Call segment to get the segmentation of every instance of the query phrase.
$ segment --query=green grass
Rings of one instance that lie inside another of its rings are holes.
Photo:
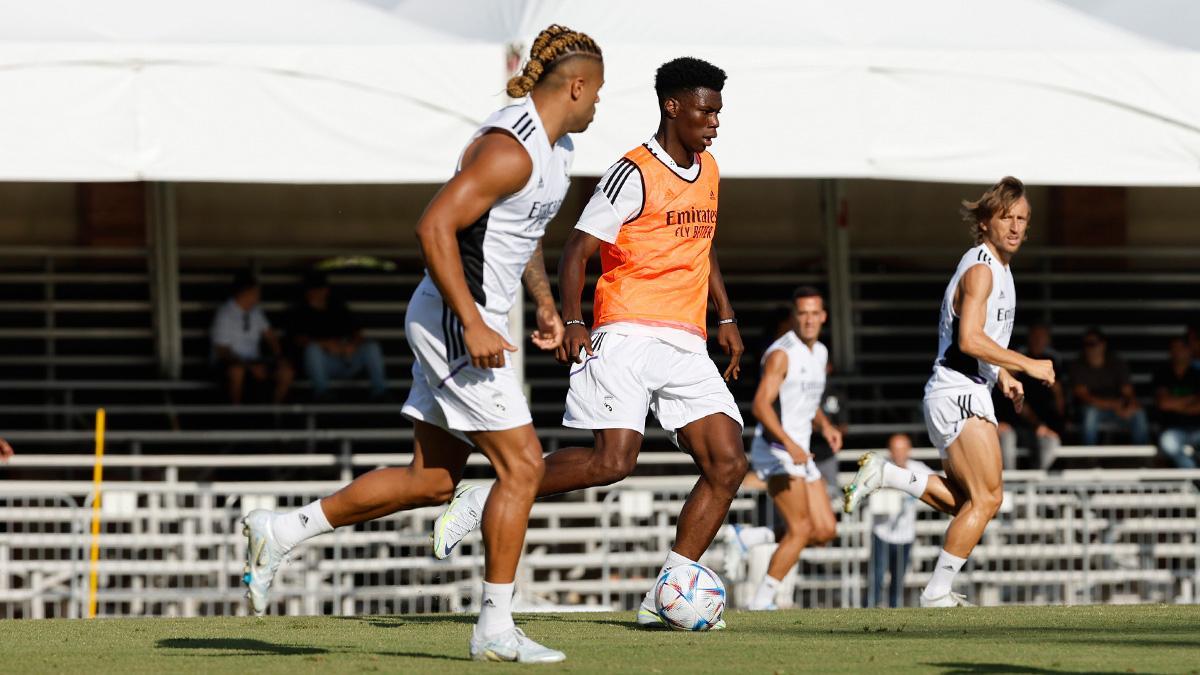
[[[797,610],[768,613],[729,612],[727,631],[694,633],[639,630],[631,622],[633,614],[524,615],[517,619],[529,635],[569,654],[562,666],[529,666],[540,673],[705,672],[785,673],[824,672],[1053,673],[1065,672],[1140,673],[1200,673],[1200,606],[1095,606],[1087,607],[1016,607],[934,610]],[[381,672],[429,673],[512,671],[511,664],[478,664],[464,660],[473,617],[461,615],[426,616],[56,620],[0,622],[0,672],[199,672],[280,673]]]

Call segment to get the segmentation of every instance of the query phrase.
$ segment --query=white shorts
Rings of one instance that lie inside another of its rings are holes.
[[[928,434],[942,459],[946,459],[945,449],[956,440],[961,432],[966,420],[977,417],[998,426],[990,393],[985,387],[980,387],[977,391],[924,398],[924,412]]]
[[[531,414],[509,359],[502,368],[482,369],[472,366],[466,350],[459,321],[432,284],[423,282],[416,290],[409,304],[405,320],[406,337],[415,357],[412,369],[412,387],[401,412],[408,417],[441,427],[461,439],[470,442],[464,432],[505,430],[531,424]],[[507,318],[480,311],[486,322],[508,340]]]
[[[787,475],[803,479],[809,483],[815,482],[823,478],[812,456],[802,465],[795,463],[793,458],[783,445],[773,441],[769,441],[763,436],[757,435],[752,439],[751,450],[751,465],[760,480],[766,481],[770,478],[777,475]]]
[[[678,445],[676,430],[692,422],[716,413],[724,413],[743,427],[743,421],[736,403],[716,366],[707,354],[686,351],[653,337],[621,334],[613,332],[593,333],[593,356],[586,358],[583,364],[571,364],[570,381],[563,421],[564,426],[593,430],[612,428],[625,428],[644,433],[647,410],[652,411],[664,430],[670,432],[672,442]]]

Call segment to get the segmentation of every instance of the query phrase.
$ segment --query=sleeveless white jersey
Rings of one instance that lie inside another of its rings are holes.
[[[549,222],[557,214],[569,186],[574,147],[570,137],[565,134],[552,148],[532,99],[527,99],[501,109],[490,116],[473,135],[467,145],[493,129],[505,130],[523,145],[532,160],[532,171],[528,182],[521,190],[498,201],[474,223],[457,234],[464,273],[473,298],[487,313],[506,315],[514,302],[524,270]],[[421,285],[427,289],[437,289],[427,273]]]
[[[960,351],[958,344],[960,320],[954,310],[954,298],[960,281],[969,269],[977,265],[986,265],[992,273],[992,289],[987,301],[984,334],[1002,347],[1008,347],[1014,324],[1016,299],[1015,287],[1011,270],[997,260],[986,244],[981,244],[965,252],[945,291],[940,314],[938,355],[933,367],[933,373],[925,388],[925,397],[940,397],[976,391],[982,386],[990,390],[996,381],[999,370],[997,366],[969,356]]]
[[[794,331],[790,330],[768,347],[762,359],[763,364],[774,351],[783,351],[787,356],[788,364],[787,373],[781,385],[776,406],[784,430],[791,439],[807,451],[810,447],[813,420],[819,407],[826,384],[826,371],[828,360],[828,349],[819,341],[814,343],[811,349],[803,343]],[[763,436],[772,441],[770,435],[760,423],[756,429],[756,436]]]

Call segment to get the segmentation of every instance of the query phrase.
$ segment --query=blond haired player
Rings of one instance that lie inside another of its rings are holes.
[[[662,570],[699,559],[717,532],[748,468],[741,438],[742,419],[724,378],[736,377],[743,347],[711,244],[717,228],[719,176],[715,160],[706,150],[717,135],[725,73],[711,64],[694,58],[679,58],[665,64],[655,73],[661,123],[656,133],[613,165],[602,179],[565,247],[560,266],[560,292],[567,334],[558,358],[571,366],[564,425],[594,431],[595,448],[567,448],[547,456],[539,497],[617,482],[632,473],[642,442],[648,408],[680,447],[694,458],[701,475],[679,515],[676,540]],[[486,488],[462,489],[435,526],[435,555],[444,558],[475,525]],[[599,251],[603,273],[596,287],[593,330],[589,331],[580,309],[586,263]],[[723,376],[707,353],[707,308],[710,301],[716,306],[719,345],[733,357]],[[662,626],[648,591],[637,616],[639,624]]]
[[[940,452],[946,476],[924,475],[895,466],[872,452],[860,459],[860,469],[845,489],[845,512],[851,512],[879,487],[899,489],[952,516],[932,577],[920,596],[921,607],[945,607],[969,605],[963,595],[952,591],[952,582],[999,508],[1003,497],[1001,451],[990,391],[996,384],[1020,411],[1024,387],[1012,374],[1024,372],[1050,386],[1055,379],[1052,360],[1035,360],[1007,348],[1015,319],[1016,296],[1010,263],[1025,239],[1031,211],[1022,182],[1006,176],[975,201],[963,201],[962,216],[973,228],[976,245],[964,254],[944,293],[939,326],[939,350],[925,391],[924,408],[928,435]]]

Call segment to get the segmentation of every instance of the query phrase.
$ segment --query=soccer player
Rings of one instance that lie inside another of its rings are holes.
[[[816,288],[803,286],[793,292],[792,328],[772,343],[764,354],[762,372],[753,405],[754,416],[759,420],[751,446],[751,464],[758,477],[764,481],[785,526],[764,576],[749,606],[753,610],[777,610],[774,599],[780,583],[792,567],[796,565],[806,545],[826,543],[836,536],[836,522],[825,482],[809,450],[813,428],[823,435],[835,453],[841,449],[842,434],[825,416],[820,406],[825,387],[828,358],[827,348],[817,339],[828,315],[822,297]],[[737,524],[726,528],[727,570],[737,566],[742,554],[752,545],[770,543],[776,540],[774,531],[765,527],[743,529]]]
[[[1050,387],[1056,380],[1052,360],[1034,359],[1007,348],[1015,319],[1016,296],[1010,263],[1026,237],[1031,210],[1021,181],[1006,176],[976,200],[962,202],[962,217],[973,229],[976,245],[964,254],[944,293],[939,326],[939,347],[932,374],[925,388],[924,407],[927,431],[941,457],[946,476],[921,474],[895,466],[872,452],[864,455],[854,479],[845,487],[845,512],[850,513],[875,490],[885,487],[901,490],[952,516],[933,575],[920,597],[921,607],[969,606],[964,596],[952,591],[952,582],[1002,503],[1002,458],[990,389],[998,384],[1020,413],[1024,387],[1013,374],[1024,372]]]
[[[742,418],[725,381],[737,377],[743,347],[712,245],[717,223],[719,172],[707,149],[717,135],[725,73],[712,64],[693,58],[679,58],[660,66],[655,78],[660,120],[656,133],[616,162],[602,178],[565,246],[560,265],[560,294],[567,333],[557,358],[571,367],[564,425],[594,431],[595,448],[566,448],[548,455],[538,497],[615,483],[632,473],[642,442],[647,409],[652,410],[673,441],[696,461],[701,475],[678,517],[676,541],[662,569],[697,561],[717,534],[748,467],[741,439]],[[476,524],[489,490],[470,486],[462,488],[435,526],[435,555],[443,559]],[[587,261],[599,251],[603,273],[596,285],[593,331],[582,318],[581,299]],[[722,375],[706,351],[708,302],[716,307],[719,343],[732,359]],[[661,626],[650,590],[644,598],[637,616],[638,624]]]
[[[456,174],[434,198],[416,226],[427,274],[413,294],[406,316],[406,337],[414,353],[413,384],[402,412],[415,422],[414,458],[410,466],[369,472],[335,494],[286,514],[257,510],[246,516],[248,596],[256,614],[267,610],[269,585],[280,562],[296,544],[318,534],[411,508],[445,503],[451,496],[475,447],[487,456],[498,476],[483,518],[485,569],[481,611],[470,642],[470,656],[479,661],[558,662],[565,655],[528,639],[514,624],[511,609],[515,571],[523,548],[529,513],[545,465],[526,401],[505,352],[515,350],[507,331],[507,317],[522,279],[538,306],[535,345],[548,350],[561,345],[563,328],[555,308],[541,255],[541,238],[567,192],[573,147],[568,133],[582,133],[592,121],[604,73],[600,49],[589,36],[555,25],[538,34],[523,72],[508,83],[509,96],[525,98],[491,115],[464,149]]]

